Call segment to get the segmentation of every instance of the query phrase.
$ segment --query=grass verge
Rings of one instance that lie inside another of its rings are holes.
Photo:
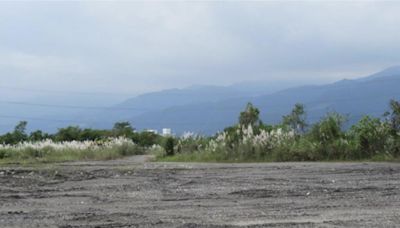
[[[57,149],[53,147],[49,147],[37,149],[28,147],[23,149],[0,149],[0,165],[18,164],[19,165],[41,163],[52,163],[72,161],[93,160],[108,160],[120,158],[127,156],[136,155],[145,153],[145,148],[132,144],[122,144],[109,147],[101,147],[77,149],[68,148],[64,149]]]

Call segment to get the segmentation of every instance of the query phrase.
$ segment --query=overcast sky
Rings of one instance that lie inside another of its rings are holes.
[[[227,85],[248,80],[281,81],[293,80],[318,83],[363,76],[389,66],[400,64],[400,2],[331,2],[327,3],[309,2],[165,2],[140,3],[136,2],[32,2],[0,2],[0,85],[9,87],[77,91],[127,93],[134,94],[161,89],[199,84]]]

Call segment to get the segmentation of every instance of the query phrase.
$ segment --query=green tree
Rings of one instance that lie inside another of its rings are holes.
[[[149,132],[145,131],[143,132],[137,133],[137,137],[136,135],[134,142],[135,141],[141,146],[150,146],[154,145],[158,143],[160,139],[159,140],[160,136],[159,135],[152,132]]]
[[[249,102],[247,105],[245,110],[244,111],[240,113],[239,120],[239,125],[244,126],[248,126],[250,125],[254,127],[258,127],[261,123],[260,119],[259,118],[259,114],[260,112],[258,108],[254,107],[252,103]]]
[[[41,131],[42,130],[37,130],[32,132],[31,132],[29,136],[29,140],[32,141],[42,141],[42,140],[50,138],[50,135]]]
[[[292,129],[298,134],[300,133],[304,133],[307,126],[308,126],[306,122],[306,114],[305,109],[303,104],[301,104],[297,103],[289,115],[283,116],[283,125],[289,126]]]
[[[16,144],[15,140],[14,139],[14,134],[9,132],[5,134],[0,137],[0,140],[1,144]]]
[[[112,131],[113,131],[114,136],[122,136],[127,137],[131,136],[134,130],[134,129],[129,122],[116,122],[113,127]]]
[[[173,156],[175,151],[174,152],[175,140],[173,137],[167,137],[165,141],[164,148],[167,156]]]
[[[390,103],[390,111],[385,113],[385,116],[389,118],[388,120],[391,127],[391,133],[396,136],[399,132],[400,134],[400,103],[399,101],[391,100]]]
[[[311,135],[313,139],[317,141],[322,143],[331,142],[344,136],[344,131],[343,133],[342,128],[344,123],[347,119],[346,117],[335,112],[331,113],[329,113],[324,117],[318,123],[314,124],[311,130]]]
[[[64,128],[60,128],[57,133],[56,132],[55,139],[58,141],[74,141],[72,140],[80,141],[81,139],[81,133],[82,131],[79,126],[71,126]]]
[[[111,133],[110,130],[102,130],[86,128],[87,129],[83,129],[80,133],[80,139],[83,140],[90,140],[92,141],[104,138],[111,137]]]
[[[355,125],[352,126],[349,132],[350,136],[355,139],[359,147],[360,152],[362,155],[362,157],[370,157],[376,154],[384,151],[385,144],[389,136],[390,129],[387,123],[382,122],[380,119],[367,116],[365,116]]]
[[[9,132],[4,135],[3,134],[0,138],[0,142],[3,144],[16,144],[20,142],[24,141],[28,139],[28,135],[26,133],[27,121],[20,121],[14,128],[14,129],[11,133]]]
[[[13,132],[14,142],[16,143],[27,140],[28,136],[26,133],[27,121],[20,121],[15,127]]]
[[[388,146],[389,147],[391,152],[394,156],[399,157],[400,155],[400,103],[399,101],[391,100],[390,103],[390,112],[386,112],[385,115],[388,119],[386,120],[390,127],[390,133],[392,137]]]
[[[22,134],[25,134],[26,128],[28,123],[26,122],[28,121],[21,121],[15,126],[14,131],[14,132]]]

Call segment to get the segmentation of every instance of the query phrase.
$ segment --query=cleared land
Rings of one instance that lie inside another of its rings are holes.
[[[121,160],[98,162],[85,162],[63,163],[37,167],[0,167],[0,227],[269,227],[342,227],[394,227],[400,224],[400,164],[392,163],[275,163],[253,164],[202,164],[180,163],[158,163],[146,162],[147,156],[136,156]]]

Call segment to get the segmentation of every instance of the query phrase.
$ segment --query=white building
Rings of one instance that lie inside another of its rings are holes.
[[[171,128],[163,128],[162,131],[162,135],[165,136],[172,135],[172,132]]]

